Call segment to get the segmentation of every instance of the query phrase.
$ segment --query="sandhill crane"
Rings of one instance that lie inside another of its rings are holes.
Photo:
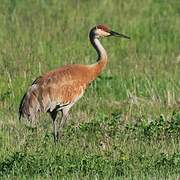
[[[92,45],[95,49],[98,55],[97,62],[93,64],[89,65],[76,64],[66,65],[49,72],[39,77],[34,81],[25,94],[22,99],[20,104],[19,111],[20,116],[26,117],[29,121],[33,122],[39,112],[48,112],[52,118],[53,126],[53,133],[55,143],[59,138],[59,131],[63,126],[66,119],[69,111],[72,106],[82,97],[87,87],[102,71],[106,66],[108,60],[106,51],[100,43],[99,38],[103,37],[116,36],[123,37],[129,39],[129,37],[125,35],[112,31],[105,25],[99,25],[94,27],[90,30],[89,37],[90,41]],[[61,120],[59,123],[57,116],[58,111],[61,111],[62,115]]]

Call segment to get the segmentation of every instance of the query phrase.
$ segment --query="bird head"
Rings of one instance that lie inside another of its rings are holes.
[[[108,26],[100,24],[101,25],[98,25],[91,29],[90,34],[90,35],[96,37],[94,38],[108,37],[112,36],[121,37],[129,39],[131,38],[125,35],[111,30]]]

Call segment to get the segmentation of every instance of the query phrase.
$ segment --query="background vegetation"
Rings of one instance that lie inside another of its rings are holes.
[[[180,0],[128,0],[124,1],[116,0],[91,0],[87,1],[79,0],[1,0],[0,5],[0,174],[1,178],[20,179],[57,179],[61,178],[70,179],[180,179],[180,68]],[[59,66],[70,63],[77,63],[90,64],[95,62],[96,58],[95,52],[88,41],[88,32],[90,28],[99,23],[107,24],[115,30],[131,36],[131,40],[112,38],[103,39],[102,43],[108,51],[109,59],[108,67],[98,79],[90,86],[85,95],[72,109],[60,143],[55,146],[53,142],[50,118],[46,115],[42,115],[39,125],[35,128],[29,128],[23,124],[18,122],[18,107],[23,94],[34,79],[41,74]]]

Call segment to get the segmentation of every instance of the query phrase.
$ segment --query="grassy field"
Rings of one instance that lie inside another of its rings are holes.
[[[79,0],[1,0],[0,11],[0,178],[5,179],[175,179],[180,179],[180,0],[175,0],[128,0],[124,1],[116,0],[91,0],[87,1]],[[72,108],[66,125],[63,131],[63,136],[60,143],[55,146],[53,142],[51,122],[49,115],[42,115],[37,128],[31,128],[18,121],[18,109],[20,101],[24,93],[35,78],[43,73],[60,66],[71,63],[91,64],[95,62],[96,55],[88,40],[88,32],[90,28],[99,23],[106,23],[114,30],[130,36],[131,40],[108,38],[101,40],[108,52],[109,63],[106,69],[88,89],[83,98]]]

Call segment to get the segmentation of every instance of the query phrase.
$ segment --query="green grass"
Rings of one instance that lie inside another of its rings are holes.
[[[180,2],[176,0],[171,1],[155,0],[139,0],[135,1],[103,0],[98,1],[92,0],[87,1],[77,0],[1,0],[0,11],[0,178],[5,179],[104,179],[180,179],[180,71]],[[60,143],[56,147],[53,143],[51,121],[48,115],[42,115],[39,125],[35,128],[29,128],[18,121],[18,107],[23,94],[34,79],[41,74],[65,64],[74,63],[90,64],[95,62],[96,58],[95,52],[88,41],[88,32],[91,27],[100,23],[108,24],[113,30],[121,32],[131,37],[131,40],[108,38],[101,40],[108,52],[109,63],[106,69],[88,89],[84,96],[72,109],[66,125],[63,131],[63,136]]]

